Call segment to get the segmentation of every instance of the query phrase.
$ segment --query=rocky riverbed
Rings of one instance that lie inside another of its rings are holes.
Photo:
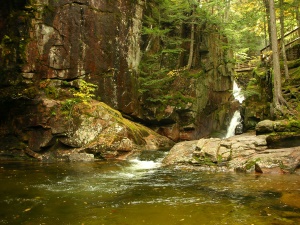
[[[266,120],[257,124],[255,131],[250,132],[228,138],[227,139],[215,138],[202,139],[194,141],[189,141],[177,143],[171,150],[162,163],[166,166],[174,166],[183,169],[221,171],[251,172],[262,173],[292,173],[297,172],[300,167],[300,143],[299,124],[293,121],[274,121]]]

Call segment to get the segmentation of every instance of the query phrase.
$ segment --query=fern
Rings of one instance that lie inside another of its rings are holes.
[[[78,98],[79,99],[84,103],[87,104],[95,95],[92,93],[96,90],[97,86],[97,85],[90,83],[87,82],[83,80],[81,80],[79,86],[79,91],[76,91],[73,95],[73,96]]]

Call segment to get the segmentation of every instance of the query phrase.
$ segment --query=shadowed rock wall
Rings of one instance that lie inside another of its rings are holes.
[[[103,0],[99,1],[93,0],[80,0],[76,1],[66,0],[55,1],[35,0],[29,7],[33,12],[34,17],[31,21],[29,42],[26,52],[26,62],[22,69],[23,75],[27,77],[32,77],[32,80],[39,82],[40,79],[74,80],[81,78],[98,85],[96,96],[111,106],[128,114],[133,114],[137,108],[136,98],[136,72],[140,57],[139,44],[139,35],[141,24],[141,20],[143,9],[141,0],[140,3],[128,0],[115,0],[117,1]]]
[[[163,113],[159,116],[155,113],[157,108],[142,103],[138,95],[138,69],[141,59],[141,32],[143,15],[145,1],[141,0],[42,0],[20,1],[15,0],[4,3],[0,11],[0,135],[4,144],[1,148],[10,149],[23,149],[28,147],[35,152],[44,152],[55,146],[57,141],[62,142],[62,138],[70,138],[70,134],[64,131],[59,133],[51,122],[54,117],[58,121],[64,121],[63,112],[68,105],[70,113],[73,108],[67,100],[73,99],[72,90],[78,88],[81,79],[98,85],[95,95],[95,99],[100,100],[127,115],[153,125],[153,121],[159,126],[154,129],[174,140],[188,140],[207,135],[213,130],[221,129],[226,119],[231,86],[231,69],[225,61],[227,56],[217,43],[223,37],[202,34],[195,62],[195,69],[202,71],[200,76],[175,76],[167,88],[170,94],[179,93],[179,100],[166,105],[157,105]],[[68,143],[61,143],[71,148],[79,148]],[[55,101],[54,105],[43,104]],[[73,128],[80,125],[73,123]]]

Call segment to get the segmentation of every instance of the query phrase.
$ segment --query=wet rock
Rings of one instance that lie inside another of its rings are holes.
[[[240,124],[239,122],[235,129],[235,135],[238,135],[243,133],[243,125],[240,121]]]
[[[80,161],[87,162],[94,161],[94,156],[93,154],[81,153],[73,153],[69,155],[68,156],[69,161],[74,162]]]

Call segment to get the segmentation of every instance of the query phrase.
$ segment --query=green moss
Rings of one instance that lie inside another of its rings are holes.
[[[267,69],[258,67],[254,69],[253,72],[255,76],[262,77],[266,76],[266,70]]]
[[[199,165],[200,166],[211,166],[215,167],[218,165],[212,161],[209,157],[205,156],[198,157],[194,156],[193,155],[193,160],[195,160]]]
[[[298,60],[290,61],[288,63],[288,68],[291,69],[295,68],[300,67],[300,59],[296,59]]]
[[[245,165],[245,169],[248,170],[249,170],[253,167],[256,166],[254,165],[262,159],[258,158],[256,159],[247,161]]]
[[[44,90],[45,93],[48,98],[50,98],[57,99],[59,96],[59,91],[56,87],[52,86],[47,86]]]
[[[31,88],[24,89],[23,94],[27,97],[31,99],[35,98],[38,94],[38,92],[36,88],[34,87],[29,87]]]
[[[290,131],[295,132],[300,132],[300,120],[292,120],[288,123],[287,127],[290,128]]]

